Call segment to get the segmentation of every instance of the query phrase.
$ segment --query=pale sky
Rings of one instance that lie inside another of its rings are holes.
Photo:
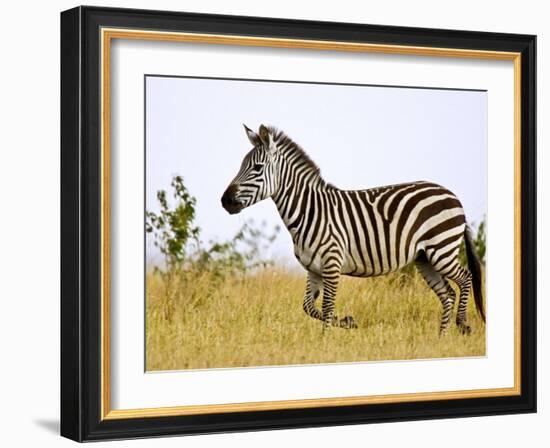
[[[283,224],[273,202],[267,200],[252,206],[237,215],[230,215],[220,206],[221,195],[238,170],[243,157],[252,148],[241,124],[257,130],[260,124],[272,125],[282,130],[305,150],[320,167],[324,179],[341,188],[360,189],[417,180],[427,180],[442,184],[456,194],[463,204],[468,222],[479,222],[487,211],[487,92],[475,91],[382,87],[180,78],[147,76],[146,81],[146,209],[157,212],[156,192],[160,189],[169,190],[173,174],[183,175],[185,185],[197,199],[197,223],[201,229],[201,240],[205,242],[212,240],[223,241],[231,238],[248,218],[253,218],[257,224],[265,220],[270,227]],[[294,266],[293,246],[287,231],[283,228],[272,247],[272,255]],[[147,259],[157,259],[159,254],[148,240]]]

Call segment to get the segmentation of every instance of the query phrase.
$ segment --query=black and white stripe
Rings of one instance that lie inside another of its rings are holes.
[[[258,134],[245,127],[246,132],[254,148],[245,156],[238,174],[222,196],[222,205],[230,213],[236,213],[261,200],[271,197],[293,239],[296,257],[309,274],[303,307],[307,314],[324,322],[325,327],[331,325],[349,328],[357,326],[350,315],[339,320],[334,314],[335,298],[341,275],[367,277],[387,274],[414,262],[428,284],[441,300],[443,310],[440,328],[441,333],[447,328],[455,301],[455,293],[448,280],[458,284],[460,293],[456,323],[465,334],[471,330],[466,321],[466,309],[472,283],[477,308],[484,320],[480,264],[474,249],[462,206],[457,197],[444,187],[430,182],[422,181],[362,190],[342,190],[324,181],[319,169],[301,148],[282,132],[261,125]],[[462,267],[457,256],[463,239],[466,244],[469,269]],[[314,301],[323,291],[322,310],[317,309]]]

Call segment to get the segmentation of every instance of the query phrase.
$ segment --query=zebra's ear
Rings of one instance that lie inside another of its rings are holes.
[[[254,147],[258,146],[262,144],[262,142],[258,134],[257,134],[249,128],[244,124],[243,125],[248,138]]]
[[[266,126],[262,124],[259,129],[259,137],[264,147],[268,149],[268,150],[272,150],[273,148],[272,142],[272,138],[271,134],[269,130]]]

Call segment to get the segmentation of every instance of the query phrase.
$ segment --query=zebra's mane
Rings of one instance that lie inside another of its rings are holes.
[[[317,174],[321,177],[321,171],[319,167],[310,157],[305,151],[305,150],[282,131],[272,126],[267,127],[273,136],[274,141],[278,147],[285,149],[283,151],[297,156],[297,160],[303,163],[308,166]]]

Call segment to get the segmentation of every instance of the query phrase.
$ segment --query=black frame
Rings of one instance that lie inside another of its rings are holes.
[[[518,413],[536,412],[536,105],[536,36],[525,35],[324,22],[91,7],[78,7],[61,13],[61,435],[78,441],[289,428]],[[100,333],[100,261],[101,204],[100,199],[100,27],[114,27],[287,38],[376,43],[433,47],[520,52],[521,58],[521,367],[521,395],[511,396],[281,410],[114,420],[101,420]]]

